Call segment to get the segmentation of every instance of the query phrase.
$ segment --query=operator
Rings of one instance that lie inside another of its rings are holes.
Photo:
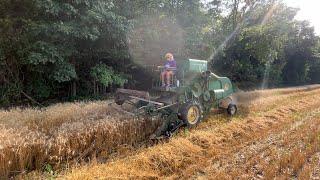
[[[174,57],[172,53],[167,53],[165,56],[166,60],[167,60],[165,64],[164,65],[164,69],[162,73],[161,74],[162,86],[165,87],[169,87],[170,85],[170,80],[172,76],[173,78],[173,74],[174,75],[177,68],[176,61],[175,62]]]

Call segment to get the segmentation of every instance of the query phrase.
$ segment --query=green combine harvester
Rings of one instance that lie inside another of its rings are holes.
[[[133,112],[124,111],[136,116],[144,115],[154,117],[160,118],[164,121],[162,124],[152,136],[151,138],[156,138],[169,137],[178,129],[183,126],[187,126],[189,128],[193,127],[200,123],[204,117],[206,115],[213,109],[225,109],[229,115],[234,115],[237,111],[237,106],[232,96],[235,92],[235,88],[228,77],[220,77],[208,70],[208,62],[203,60],[189,59],[183,65],[178,66],[178,70],[172,78],[172,86],[168,87],[162,87],[159,78],[154,80],[153,87],[149,92],[126,89],[117,89],[115,97],[115,103],[120,106],[124,106],[124,104],[128,104],[134,107]],[[159,75],[161,71],[161,68],[159,68]]]

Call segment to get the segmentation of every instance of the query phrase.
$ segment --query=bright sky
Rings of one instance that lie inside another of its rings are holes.
[[[288,4],[288,6],[300,8],[300,10],[296,18],[296,19],[301,20],[306,20],[310,21],[311,25],[315,27],[315,31],[317,35],[320,35],[320,0],[284,0],[284,2]]]

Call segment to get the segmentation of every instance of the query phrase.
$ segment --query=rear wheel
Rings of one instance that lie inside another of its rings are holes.
[[[184,121],[184,122],[188,127],[192,127],[197,125],[197,124],[201,122],[203,115],[202,116],[203,112],[201,107],[198,103],[192,102],[190,103],[188,103],[180,109],[180,119]]]
[[[237,106],[234,104],[229,104],[228,108],[227,109],[228,114],[232,116],[236,114],[237,112]]]

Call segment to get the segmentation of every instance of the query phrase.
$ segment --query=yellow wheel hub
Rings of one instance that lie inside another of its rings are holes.
[[[191,106],[188,111],[187,115],[187,119],[190,124],[195,124],[197,121],[199,117],[199,109],[195,106]]]

